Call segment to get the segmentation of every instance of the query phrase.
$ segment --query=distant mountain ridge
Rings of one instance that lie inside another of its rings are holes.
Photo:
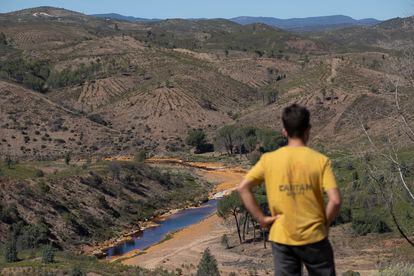
[[[342,15],[333,15],[331,16],[325,16],[302,18],[281,19],[272,17],[259,17],[243,16],[227,19],[231,21],[243,25],[260,23],[286,30],[293,31],[319,31],[354,26],[371,26],[383,22],[373,18],[369,18],[357,20],[351,17]],[[102,18],[118,20],[123,20],[133,22],[152,22],[163,21],[163,19],[150,19],[130,16],[126,16],[115,13],[110,13],[106,14],[92,14],[91,16]]]
[[[341,15],[334,15],[330,16],[325,16],[302,18],[281,19],[272,17],[252,17],[246,16],[231,18],[230,20],[239,24],[244,25],[256,23],[261,23],[276,27],[287,30],[300,31],[318,31],[328,29],[332,29],[353,26],[370,26],[375,25],[382,22],[382,21],[373,18],[369,18],[358,20],[352,18],[352,17]]]
[[[129,16],[125,16],[120,14],[114,13],[108,13],[106,14],[92,14],[90,15],[96,17],[100,18],[111,19],[128,21],[135,22],[152,22],[161,21],[161,19],[152,19],[144,18]]]

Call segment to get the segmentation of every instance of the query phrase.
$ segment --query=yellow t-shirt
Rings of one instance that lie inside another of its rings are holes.
[[[304,245],[314,243],[322,240],[327,236],[325,224],[326,220],[323,192],[337,187],[330,160],[325,156],[307,147],[293,147],[285,146],[273,152],[264,154],[258,162],[248,173],[245,178],[258,183],[265,182],[267,197],[270,210],[273,216],[279,214],[280,218],[275,221],[270,229],[269,240],[278,243],[289,245]]]

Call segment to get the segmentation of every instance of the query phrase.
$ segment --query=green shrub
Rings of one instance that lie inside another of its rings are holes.
[[[339,215],[336,218],[334,222],[334,225],[336,225],[348,223],[352,221],[352,212],[350,208],[343,206],[340,211]]]
[[[65,156],[64,160],[66,165],[69,165],[71,160],[71,152],[67,152],[65,155]]]
[[[144,162],[147,157],[147,154],[145,150],[142,150],[138,152],[134,157],[134,161],[140,163]]]
[[[0,34],[0,45],[7,45],[7,39],[4,33],[2,31]]]
[[[250,153],[254,152],[259,145],[259,152],[263,153],[275,150],[286,144],[286,139],[277,132],[270,129],[262,129],[254,127],[239,127],[232,125],[227,125],[218,130],[216,137],[216,141],[225,148],[227,152],[231,155],[235,153],[243,154]]]
[[[196,275],[199,276],[219,276],[220,274],[218,269],[217,262],[213,255],[211,254],[209,249],[207,247],[204,252],[202,257],[198,265],[198,267]]]
[[[55,254],[55,250],[51,244],[45,246],[42,253],[42,262],[45,263],[53,263],[54,261]]]
[[[3,206],[0,205],[0,221],[1,221],[7,224],[11,224],[16,223],[22,220],[18,211],[16,205],[12,204],[11,205]]]
[[[78,267],[74,267],[70,272],[70,276],[83,276],[87,274],[85,273],[81,270],[82,269]]]
[[[391,232],[391,229],[383,219],[383,218],[378,215],[370,214],[363,214],[365,215],[361,215],[354,217],[356,218],[352,218],[352,229],[359,235],[365,235],[369,233],[384,233]]]
[[[221,244],[227,249],[229,249],[230,245],[229,247],[229,240],[226,234],[223,234],[221,238]]]
[[[351,270],[349,270],[347,271],[343,273],[342,272],[342,276],[360,276],[360,274],[361,273],[357,272]]]
[[[190,146],[195,147],[195,154],[199,154],[207,152],[213,152],[214,150],[214,145],[207,143],[206,136],[205,132],[201,129],[194,129],[189,131],[187,136],[186,139],[186,144]]]
[[[33,249],[38,248],[39,245],[47,243],[50,232],[47,225],[43,222],[40,223],[27,225],[21,228],[20,233],[19,239],[21,242],[23,248],[28,249]]]
[[[98,124],[105,125],[103,126],[108,126],[108,122],[103,118],[102,117],[101,115],[97,114],[92,114],[88,116],[88,120],[89,119],[94,122]]]
[[[10,80],[23,84],[29,88],[37,91],[46,92],[47,90],[46,80],[48,79],[50,72],[50,67],[48,63],[43,61],[31,60],[26,59],[23,55],[17,54],[5,60],[0,63],[0,68],[1,76]]]
[[[4,249],[4,253],[5,261],[9,263],[18,261],[17,252],[16,240],[15,237],[10,237],[8,241],[6,243]]]
[[[36,169],[35,176],[38,177],[44,177],[44,172],[42,170],[38,169],[37,171]]]
[[[37,184],[38,188],[42,194],[46,194],[50,191],[50,187],[44,180],[40,180]]]
[[[186,140],[187,145],[189,145],[198,148],[200,147],[206,143],[206,135],[203,130],[199,129],[193,129],[189,131],[187,135]]]
[[[93,62],[87,66],[84,63],[74,69],[70,68],[67,68],[61,71],[55,71],[51,73],[47,81],[50,86],[54,88],[58,88],[68,86],[81,84],[87,80],[91,80],[97,77],[97,76],[102,70],[102,64]]]

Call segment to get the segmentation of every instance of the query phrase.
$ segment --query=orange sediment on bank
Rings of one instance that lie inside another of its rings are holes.
[[[141,266],[150,269],[156,268],[167,260],[177,259],[178,255],[181,263],[197,263],[197,259],[199,258],[199,252],[204,246],[203,244],[212,238],[219,237],[227,230],[221,223],[221,219],[215,214],[198,223],[183,229],[173,234],[171,239],[165,241],[157,244],[145,250],[145,254],[141,254],[122,261],[123,264]]]
[[[160,243],[150,247],[144,251],[137,254],[133,257],[129,254],[123,257],[130,257],[121,262],[128,265],[135,265],[151,269],[164,265],[178,267],[182,264],[186,264],[197,263],[201,252],[207,247],[210,242],[215,241],[228,231],[222,223],[222,220],[215,213],[207,218],[198,223],[185,228],[173,234],[171,238]],[[240,168],[225,168],[220,165],[215,164],[216,170],[204,170],[200,171],[200,175],[208,181],[218,183],[214,189],[214,193],[234,190],[242,179],[245,172]],[[213,167],[208,163],[203,163],[197,162],[198,167],[204,166]]]

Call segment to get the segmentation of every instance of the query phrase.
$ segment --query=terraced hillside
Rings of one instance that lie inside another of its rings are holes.
[[[316,34],[306,38],[261,24],[242,26],[226,20],[170,20],[142,23],[100,19],[61,9],[44,7],[0,15],[0,30],[5,36],[4,45],[0,47],[7,54],[2,57],[5,62],[0,69],[2,78],[39,91],[20,92],[7,112],[18,110],[27,97],[40,97],[46,103],[65,112],[82,123],[66,121],[68,131],[41,142],[30,133],[18,135],[17,130],[7,131],[6,142],[1,143],[2,150],[12,155],[31,155],[37,154],[63,156],[66,151],[81,153],[133,153],[143,148],[154,152],[177,151],[186,148],[184,141],[188,131],[193,128],[203,128],[212,139],[220,126],[234,123],[279,129],[278,116],[283,106],[295,102],[306,104],[314,111],[314,128],[324,133],[320,138],[328,140],[348,141],[350,132],[341,121],[353,106],[367,97],[375,104],[377,98],[384,102],[384,111],[392,104],[388,96],[380,95],[389,90],[392,82],[398,80],[404,87],[409,85],[388,67],[400,53],[391,51],[384,37],[401,39],[393,42],[403,46],[411,40],[408,35],[412,30],[411,18],[387,21],[375,26]],[[369,37],[364,33],[381,33],[381,37],[375,35],[375,52],[363,51]],[[15,116],[16,124],[26,126],[22,116]],[[36,113],[34,105],[25,110],[26,114]],[[36,126],[26,127],[35,133],[42,131]],[[66,140],[59,146],[51,146],[56,141]],[[11,123],[2,116],[2,126]],[[332,47],[335,43],[343,45],[341,49]],[[361,48],[356,48],[349,44],[348,39]],[[340,52],[332,53],[336,48]]]
[[[48,159],[54,156],[62,156],[67,152],[72,152],[75,154],[91,154],[95,152],[110,150],[113,146],[113,139],[118,135],[119,131],[114,130],[96,123],[77,113],[61,106],[53,102],[45,96],[38,93],[7,82],[0,81],[0,91],[1,137],[0,148],[3,155],[34,157],[41,159]]]
[[[313,115],[313,132],[316,136],[314,142],[329,145],[347,145],[351,146],[361,142],[363,138],[361,126],[357,118],[364,118],[372,131],[378,135],[388,133],[386,121],[396,114],[394,89],[394,84],[398,83],[405,88],[400,90],[400,96],[404,101],[405,110],[410,113],[410,106],[413,102],[409,95],[413,92],[407,80],[397,74],[387,71],[387,64],[395,62],[388,55],[382,60],[383,54],[374,52],[361,54],[329,55],[316,58],[312,61],[298,74],[280,81],[278,88],[281,94],[275,103],[253,111],[243,116],[238,120],[238,124],[245,125],[261,125],[276,129],[281,129],[280,111],[286,104],[295,102],[303,104],[310,108]],[[381,62],[384,66],[375,67],[376,62]]]

